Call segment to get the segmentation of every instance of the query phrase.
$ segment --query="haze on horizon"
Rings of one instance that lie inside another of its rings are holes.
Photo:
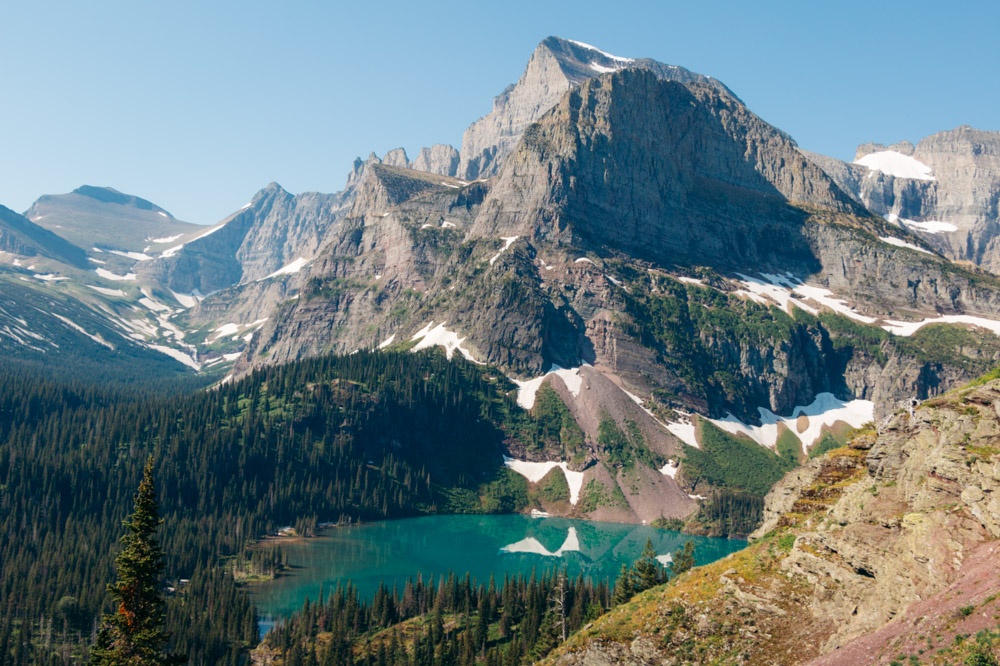
[[[142,4],[43,2],[4,7],[5,38],[0,73],[7,101],[0,109],[0,204],[21,212],[40,195],[67,192],[83,184],[109,186],[151,200],[184,220],[210,225],[238,208],[263,186],[275,180],[292,192],[341,190],[354,158],[403,146],[413,158],[422,146],[445,142],[459,147],[463,129],[490,110],[492,98],[518,77],[537,43],[549,34],[579,40],[621,56],[652,58],[719,78],[767,121],[789,132],[803,148],[850,161],[859,142],[913,140],[963,124],[996,131],[1000,91],[991,83],[1000,61],[991,32],[1000,19],[1000,5],[974,2],[946,14],[930,2],[843,3],[815,6],[798,3],[643,3],[556,2],[539,4],[520,1],[489,5],[451,2],[355,4],[304,2],[293,6],[256,2]]]

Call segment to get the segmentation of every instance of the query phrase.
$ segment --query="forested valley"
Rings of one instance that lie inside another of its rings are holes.
[[[34,368],[8,363],[0,367],[0,571],[0,656],[14,664],[77,661],[84,656],[108,603],[105,586],[111,579],[121,525],[147,456],[152,456],[160,504],[168,590],[167,623],[176,651],[187,654],[191,663],[241,663],[257,640],[256,613],[248,596],[239,592],[232,573],[259,566],[260,552],[247,546],[287,525],[309,536],[323,523],[343,523],[439,512],[508,512],[522,509],[528,501],[525,480],[500,466],[502,439],[511,434],[540,446],[559,434],[560,411],[535,415],[516,407],[512,384],[499,372],[462,362],[447,361],[441,353],[359,353],[348,356],[328,356],[259,371],[242,380],[179,396],[174,385],[123,388],[114,384],[99,386],[79,380],[42,379]]]

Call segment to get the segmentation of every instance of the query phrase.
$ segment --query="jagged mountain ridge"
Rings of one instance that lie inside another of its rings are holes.
[[[876,349],[853,346],[841,353],[844,333],[828,322],[788,319],[789,337],[752,340],[735,328],[689,330],[679,333],[703,349],[679,366],[672,360],[674,342],[650,340],[642,331],[644,312],[630,310],[635,298],[655,300],[658,289],[672,294],[666,302],[693,308],[709,301],[738,318],[769,317],[738,298],[744,275],[772,271],[821,285],[864,305],[869,324],[882,317],[959,312],[996,317],[1000,307],[997,281],[967,272],[922,248],[919,239],[865,210],[796,150],[793,142],[712,86],[664,81],[642,70],[625,70],[590,79],[566,94],[555,107],[530,126],[495,178],[482,182],[443,179],[397,166],[375,165],[361,178],[353,206],[321,255],[309,266],[306,285],[297,300],[286,302],[254,339],[235,372],[331,351],[345,353],[364,347],[436,343],[522,379],[539,377],[552,365],[575,369],[592,384],[603,382],[606,388],[590,403],[565,375],[543,380],[556,389],[588,436],[594,479],[624,491],[629,485],[608,462],[599,442],[601,413],[641,424],[648,447],[675,461],[684,454],[679,434],[647,411],[656,405],[721,417],[728,411],[759,425],[758,406],[786,415],[825,392],[877,402],[878,413],[890,411],[901,397],[939,393],[1000,359],[996,345],[984,337],[975,361],[926,357],[923,340],[910,349],[884,335]],[[683,287],[678,277],[707,265],[703,287]],[[734,378],[700,388],[691,369],[710,375],[733,372]],[[683,462],[668,486],[680,482],[700,493],[699,478],[687,475]],[[687,503],[670,500],[652,507],[665,515],[682,515]],[[629,501],[629,511],[613,519],[646,519],[649,510]],[[559,452],[514,451],[531,460],[559,458]],[[669,497],[641,480],[648,497]],[[645,399],[656,392],[669,396],[662,402]],[[399,152],[386,161],[408,164]]]
[[[249,204],[213,227],[211,233],[205,233],[180,247],[169,248],[152,261],[142,263],[138,268],[140,274],[159,281],[175,291],[187,293],[197,290],[206,294],[234,285],[263,279],[299,258],[310,258],[316,252],[326,230],[335,223],[343,206],[344,196],[340,194],[305,193],[293,196],[276,183],[271,183],[255,195]]]
[[[415,319],[398,318],[395,330],[389,313],[351,310],[354,321],[381,321],[364,339],[338,323],[339,339],[324,335],[308,322],[316,293],[309,294],[267,328],[254,353],[266,353],[271,362],[319,352],[373,346],[389,335],[415,331],[428,319],[447,321],[465,336],[476,357],[529,376],[545,370],[552,363],[566,367],[595,361],[594,342],[584,331],[600,309],[614,312],[613,303],[571,305],[565,295],[544,287],[549,277],[541,266],[559,265],[573,281],[584,277],[586,266],[566,266],[591,253],[610,259],[619,253],[663,266],[711,264],[720,270],[789,270],[850,291],[877,276],[879,293],[872,300],[876,308],[978,312],[987,316],[998,311],[995,287],[977,289],[966,275],[950,273],[946,262],[876,241],[889,225],[852,202],[824,173],[800,156],[787,138],[748,112],[739,102],[704,85],[664,82],[642,71],[627,71],[591,80],[572,92],[529,131],[479,204],[464,193],[485,193],[486,183],[454,191],[441,183],[437,197],[409,199],[405,173],[399,169],[399,200],[408,199],[397,215],[375,194],[358,197],[342,241],[328,252],[352,261],[317,262],[310,271],[314,281],[339,280],[338,318],[355,306],[344,280],[351,277],[391,294],[410,290],[437,295],[434,308],[418,307]],[[520,292],[498,301],[490,275],[509,271]],[[381,264],[358,261],[381,244],[406,259]],[[468,265],[467,255],[483,260],[495,251],[499,238],[515,239],[508,250],[498,253],[488,267]],[[443,225],[459,200],[474,201],[445,233],[426,231]],[[458,282],[474,292],[455,299],[451,282],[464,275]],[[632,137],[662,136],[662,142],[638,147]],[[418,244],[399,240],[401,221]],[[836,224],[810,213],[805,207],[821,208]],[[841,261],[846,250],[855,254],[849,270]],[[452,249],[434,258],[427,251],[446,246]],[[948,296],[930,276],[937,271]],[[435,239],[433,246],[419,240],[422,234]],[[467,248],[460,261],[454,258],[458,247]],[[700,159],[700,148],[712,156]],[[614,288],[604,277],[604,289]],[[372,184],[361,191],[376,192]]]
[[[855,164],[811,153],[804,153],[830,174],[846,192],[873,211],[921,236],[925,242],[953,260],[969,261],[995,273],[1000,271],[1000,154],[1000,132],[991,132],[962,126],[949,131],[940,132],[920,140],[916,145],[906,142],[891,145],[865,144],[858,148]],[[884,164],[884,170],[869,167],[857,161]]]

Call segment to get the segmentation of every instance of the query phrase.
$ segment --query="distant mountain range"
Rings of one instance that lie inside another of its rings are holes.
[[[853,164],[802,151],[788,135],[751,112],[723,82],[676,66],[612,55],[585,44],[549,36],[539,44],[518,81],[495,97],[492,110],[467,128],[460,148],[433,145],[411,160],[402,149],[356,161],[341,192],[291,194],[272,182],[227,218],[208,228],[182,222],[149,201],[108,188],[84,186],[68,194],[42,196],[23,216],[0,208],[0,353],[70,369],[117,361],[227,380],[261,367],[330,352],[441,347],[451,357],[491,366],[519,383],[519,404],[532,409],[539,386],[551,386],[584,436],[586,454],[508,441],[509,460],[567,463],[584,488],[606,488],[607,503],[548,506],[552,512],[628,522],[690,516],[700,496],[719,486],[750,490],[751,481],[727,471],[726,461],[752,447],[768,479],[843,440],[846,430],[894,411],[902,401],[936,395],[1000,363],[1000,219],[1000,134],[963,127],[911,144],[863,145]],[[622,466],[621,450],[646,463]]]

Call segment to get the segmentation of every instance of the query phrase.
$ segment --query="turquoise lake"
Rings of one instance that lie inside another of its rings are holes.
[[[500,584],[506,574],[529,573],[558,566],[573,576],[581,573],[595,581],[606,579],[613,583],[623,563],[630,563],[639,556],[649,538],[658,554],[665,556],[681,548],[688,539],[694,543],[696,563],[704,565],[746,547],[746,541],[685,535],[641,525],[593,522],[558,518],[538,518],[519,515],[445,515],[388,521],[328,529],[322,536],[308,540],[279,542],[292,569],[274,580],[253,585],[253,593],[261,619],[262,632],[268,630],[278,618],[286,617],[301,608],[306,598],[317,600],[321,588],[329,593],[339,584],[353,582],[364,599],[371,600],[381,581],[402,591],[407,579],[422,574],[425,582],[433,575],[436,580],[450,572],[463,576],[468,572],[479,582],[487,582],[492,574]]]

